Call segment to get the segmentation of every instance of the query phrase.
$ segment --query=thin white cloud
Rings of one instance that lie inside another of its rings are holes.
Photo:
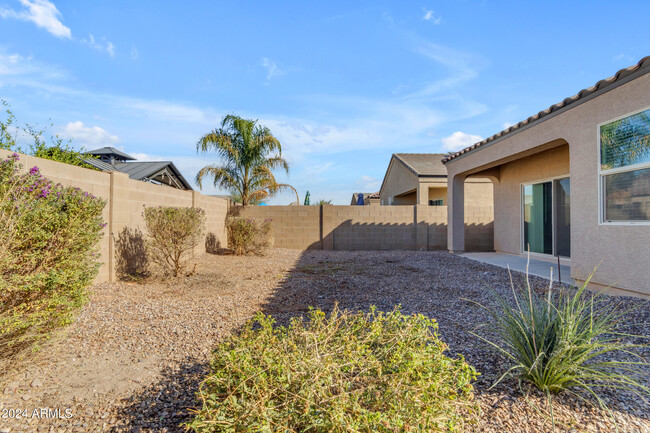
[[[87,127],[80,121],[73,121],[75,122],[70,122],[60,130],[59,135],[65,138],[72,139],[75,145],[79,145],[84,147],[89,150],[103,147],[112,146],[121,141],[117,135],[110,134],[102,128],[97,126]]]
[[[515,125],[515,123],[508,122],[504,122],[502,127],[504,130],[510,128],[510,127]]]
[[[44,29],[56,37],[70,39],[71,37],[71,30],[60,21],[61,14],[53,3],[47,0],[19,0],[25,9],[18,11],[7,8],[0,8],[0,17],[4,18],[15,19],[32,22],[39,27]]]
[[[276,77],[280,76],[285,75],[286,72],[282,70],[278,67],[276,62],[269,58],[265,57],[262,60],[262,65],[267,71],[266,80],[268,81]]]
[[[130,56],[133,61],[134,59],[134,61],[139,59],[139,52],[135,46],[132,46]]]
[[[441,23],[441,17],[437,16],[436,17],[433,10],[426,10],[425,8],[424,15],[422,18],[424,20],[432,23],[435,25],[437,25]]]
[[[115,48],[114,44],[109,41],[108,42],[104,36],[101,41],[97,41],[93,35],[89,33],[88,39],[82,39],[81,42],[87,45],[96,50],[108,53],[110,57],[114,57],[115,53]]]
[[[305,174],[309,176],[313,176],[322,174],[326,172],[335,165],[334,164],[333,162],[326,162],[328,163],[313,165],[309,165],[305,170]]]
[[[371,176],[363,175],[354,183],[364,190],[360,192],[375,192],[380,189],[381,184],[381,180]]]
[[[478,142],[483,140],[482,136],[470,134],[458,131],[447,137],[442,138],[442,147],[444,151],[457,151],[472,145]]]

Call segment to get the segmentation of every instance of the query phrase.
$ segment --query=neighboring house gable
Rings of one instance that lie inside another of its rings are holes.
[[[446,205],[447,199],[447,170],[441,161],[445,156],[444,154],[404,153],[397,153],[392,155],[386,174],[383,180],[380,192],[380,200],[382,205]],[[492,185],[488,179],[471,180],[472,185],[468,186],[468,193],[472,200],[472,204],[483,206],[492,206]]]
[[[95,156],[96,158],[88,158],[83,161],[103,171],[118,171],[128,174],[131,179],[143,181],[161,185],[164,185],[184,190],[192,190],[191,186],[176,167],[171,161],[137,161],[132,157],[116,149],[109,147],[86,152],[85,154]]]

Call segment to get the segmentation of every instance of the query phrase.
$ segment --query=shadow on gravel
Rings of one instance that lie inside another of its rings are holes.
[[[178,368],[166,367],[161,373],[161,379],[152,385],[146,387],[126,400],[117,414],[118,422],[110,428],[109,432],[183,432],[187,431],[180,425],[193,417],[190,410],[196,406],[195,396],[201,382],[207,373],[209,366],[208,362],[201,362],[194,360],[189,360]]]
[[[287,325],[291,317],[306,316],[310,306],[328,312],[338,303],[339,308],[352,311],[367,310],[374,304],[379,310],[390,311],[400,304],[403,314],[423,314],[438,320],[440,338],[449,345],[448,355],[453,356],[460,354],[481,373],[475,387],[477,395],[487,400],[484,416],[490,419],[490,406],[497,408],[505,404],[517,404],[519,392],[515,380],[505,381],[497,387],[489,389],[505,367],[503,360],[485,344],[470,334],[478,324],[489,322],[489,317],[482,309],[467,299],[484,304],[490,302],[490,288],[502,292],[511,290],[507,270],[454,256],[446,252],[386,251],[307,251],[303,252],[293,268],[284,271],[284,277],[262,307],[262,312],[274,316],[279,325]],[[167,368],[162,372],[160,380],[128,399],[118,416],[121,421],[110,430],[116,432],[164,431],[173,432],[184,432],[180,424],[191,419],[192,415],[189,410],[196,407],[195,395],[209,368],[208,362],[188,361],[178,369]],[[531,277],[532,287],[543,291],[548,285],[547,280]],[[513,273],[514,284],[522,284],[525,278],[522,274]]]

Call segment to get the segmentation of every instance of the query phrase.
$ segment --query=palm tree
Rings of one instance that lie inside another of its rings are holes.
[[[206,177],[210,178],[215,186],[220,186],[241,197],[241,204],[245,206],[268,197],[291,186],[277,183],[272,171],[279,168],[289,172],[288,164],[281,154],[281,145],[278,139],[274,137],[268,128],[257,124],[256,120],[244,119],[235,115],[227,115],[222,120],[221,127],[210,132],[201,137],[197,144],[197,152],[202,153],[214,151],[222,158],[224,164],[214,164],[203,167],[197,174],[195,179],[200,189]]]

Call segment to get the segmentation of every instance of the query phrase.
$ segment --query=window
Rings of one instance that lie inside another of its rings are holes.
[[[443,199],[439,199],[437,200],[429,200],[429,206],[443,206]]]
[[[601,222],[650,222],[650,109],[642,111],[602,125],[599,130],[600,140],[600,160]]]

